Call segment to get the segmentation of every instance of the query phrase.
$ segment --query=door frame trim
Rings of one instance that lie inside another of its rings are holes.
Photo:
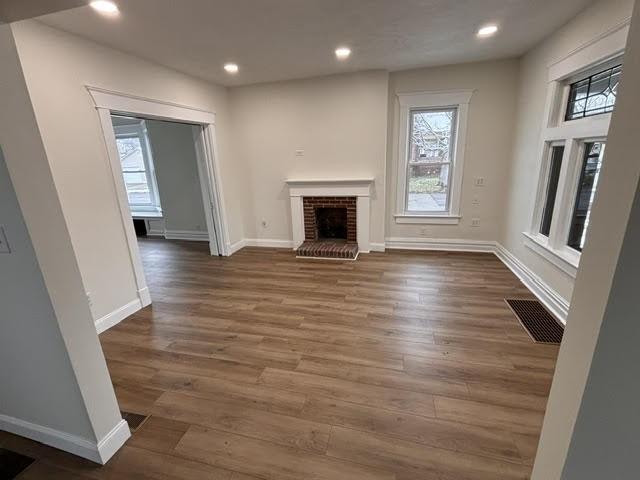
[[[87,85],[85,87],[91,98],[97,111],[102,130],[109,166],[111,172],[123,228],[128,247],[132,268],[136,281],[138,296],[143,307],[150,304],[151,300],[144,272],[125,187],[110,114],[122,114],[142,117],[146,119],[172,121],[192,124],[201,127],[200,134],[195,138],[199,172],[203,194],[204,206],[208,227],[212,255],[217,250],[218,255],[229,256],[229,245],[228,226],[220,173],[216,142],[215,113],[189,106],[107,90]]]

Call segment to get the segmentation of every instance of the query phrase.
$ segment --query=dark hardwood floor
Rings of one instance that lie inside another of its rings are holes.
[[[189,479],[440,480],[529,479],[558,348],[532,343],[504,302],[505,297],[534,298],[511,272],[492,254],[425,252],[392,252],[363,255],[355,262],[300,260],[289,250],[246,248],[230,258],[208,257],[206,244],[145,239],[140,245],[154,303],[100,336],[121,409],[151,416],[105,468],[7,433],[0,435],[0,444],[38,458],[20,479]]]

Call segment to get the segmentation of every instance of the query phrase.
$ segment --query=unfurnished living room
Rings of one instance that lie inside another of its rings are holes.
[[[638,146],[640,90],[640,6],[625,0],[0,0],[0,480],[214,480],[637,480],[640,476],[640,159]]]

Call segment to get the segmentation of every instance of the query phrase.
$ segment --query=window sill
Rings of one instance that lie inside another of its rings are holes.
[[[415,214],[394,214],[396,224],[435,224],[456,225],[460,223],[461,216],[455,215]]]
[[[132,218],[141,219],[154,219],[160,218],[164,217],[162,211],[133,211],[132,209],[131,214]]]
[[[573,255],[560,251],[554,249],[542,242],[534,235],[527,232],[523,232],[525,246],[544,258],[574,279],[576,276],[580,258],[579,254]]]

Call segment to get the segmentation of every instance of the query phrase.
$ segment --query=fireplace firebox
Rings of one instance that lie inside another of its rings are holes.
[[[305,238],[303,243],[297,250],[298,256],[348,259],[355,259],[358,254],[356,213],[357,203],[356,197],[303,197],[304,226]]]

